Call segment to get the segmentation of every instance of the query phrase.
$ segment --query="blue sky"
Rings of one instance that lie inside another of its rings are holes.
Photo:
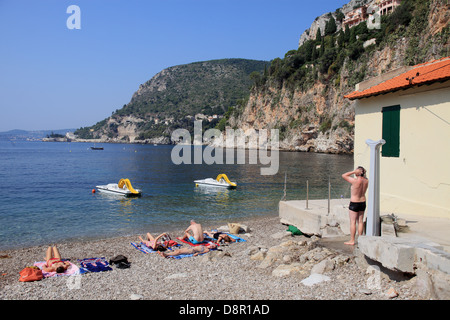
[[[300,35],[321,14],[335,10],[345,4],[348,0],[155,0],[35,0],[31,1],[11,0],[0,0],[0,132],[15,129],[31,130],[77,128],[92,125],[110,116],[112,112],[128,103],[138,87],[163,69],[171,66],[199,61],[226,58],[240,58],[266,60],[282,57],[287,51],[297,48]],[[81,29],[68,29],[66,21],[72,14],[66,12],[69,5],[77,5],[81,12]]]

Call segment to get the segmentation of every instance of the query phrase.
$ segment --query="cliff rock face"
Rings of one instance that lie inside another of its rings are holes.
[[[250,96],[248,103],[242,114],[236,117],[234,116],[229,119],[230,126],[239,128],[248,133],[253,129],[257,130],[264,129],[279,129],[279,145],[281,150],[298,151],[311,151],[337,153],[351,153],[353,149],[352,129],[354,114],[351,107],[342,108],[344,104],[338,90],[327,90],[327,95],[322,95],[326,88],[324,84],[318,83],[306,92],[298,90],[293,92],[284,88],[280,90],[270,87],[265,90],[254,90]],[[335,130],[327,132],[326,128],[320,125],[325,122],[330,124],[326,126],[336,126]],[[337,127],[343,119],[350,119],[346,129],[342,126]]]

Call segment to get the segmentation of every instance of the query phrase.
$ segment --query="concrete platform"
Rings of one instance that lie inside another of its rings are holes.
[[[330,211],[328,214],[328,199],[324,200],[309,200],[308,203],[304,200],[280,201],[279,206],[279,216],[282,223],[293,225],[300,229],[304,233],[310,235],[316,235],[321,237],[349,235],[349,224],[348,209],[349,199],[330,199]]]
[[[362,236],[357,238],[357,247],[360,252],[369,258],[378,262],[390,270],[405,272],[414,274],[419,267],[440,272],[446,275],[450,275],[450,219],[410,215],[398,215],[398,218],[406,220],[407,232],[394,232],[378,237],[372,237]],[[309,200],[307,210],[305,201],[279,201],[279,215],[281,223],[294,225],[304,233],[317,235],[323,238],[334,237],[339,241],[349,238],[348,199],[333,199],[330,203],[330,212],[328,212],[328,200]]]
[[[432,217],[421,216],[401,214],[398,216],[405,220],[408,227],[406,232],[400,232],[396,234],[400,238],[409,238],[413,237],[418,239],[422,239],[434,242],[442,246],[443,250],[450,253],[450,218]]]

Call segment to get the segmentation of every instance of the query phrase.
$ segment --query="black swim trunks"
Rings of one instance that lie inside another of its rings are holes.
[[[349,209],[350,210],[356,212],[358,212],[365,211],[366,207],[366,203],[365,201],[363,202],[350,202]]]

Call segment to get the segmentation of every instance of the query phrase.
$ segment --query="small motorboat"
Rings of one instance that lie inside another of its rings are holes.
[[[237,187],[237,185],[235,182],[231,182],[226,175],[227,174],[219,174],[216,179],[211,178],[207,178],[202,180],[195,180],[194,183],[198,186],[206,186],[219,187],[233,189]]]
[[[135,189],[133,188],[129,179],[122,179],[116,184],[117,183],[112,183],[105,185],[99,185],[95,187],[101,192],[113,194],[117,194],[122,195],[128,197],[137,196],[141,196],[141,192],[142,193],[140,189]]]
[[[102,147],[95,147],[91,146],[90,149],[93,150],[104,150],[104,148]]]

